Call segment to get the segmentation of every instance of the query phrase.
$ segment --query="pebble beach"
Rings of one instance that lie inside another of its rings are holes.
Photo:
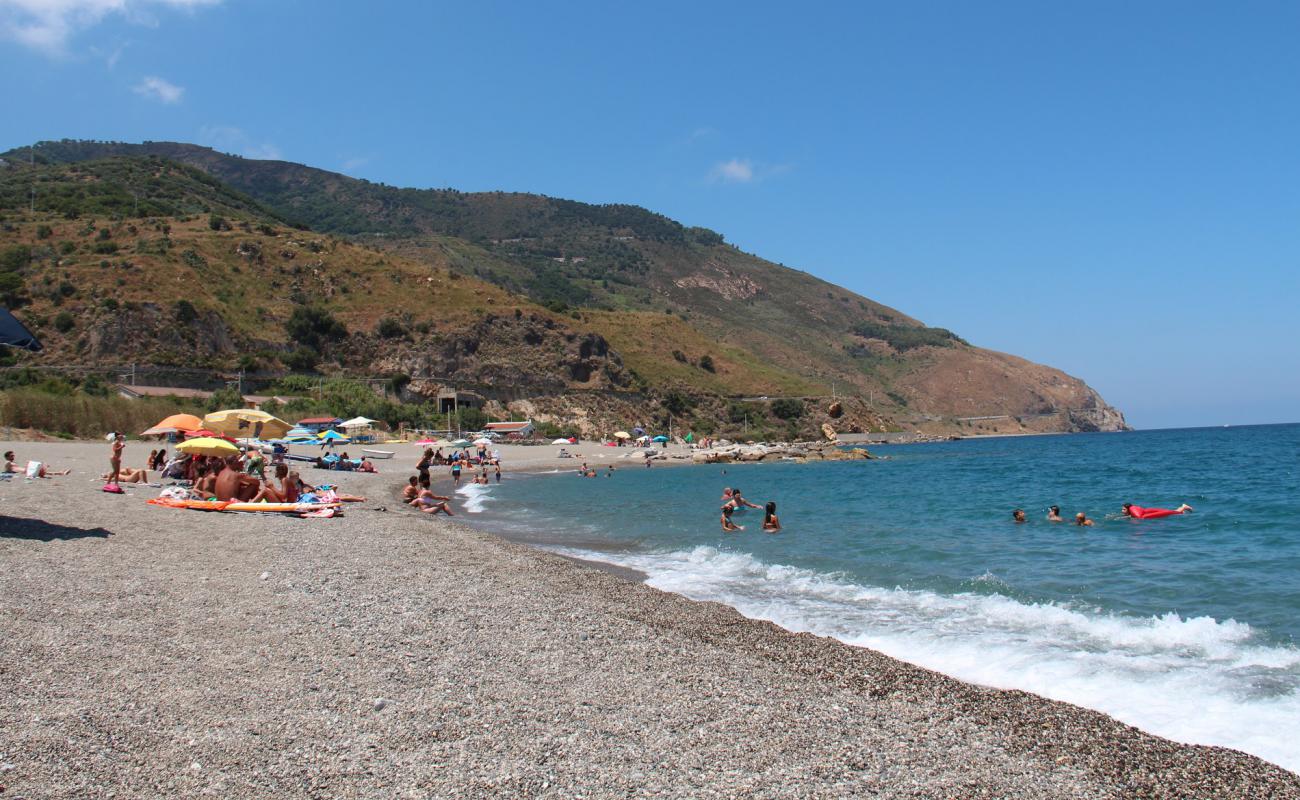
[[[122,497],[99,492],[108,457],[105,443],[12,443],[3,447],[72,475],[0,483],[0,781],[6,798],[301,797],[539,797],[1300,798],[1300,775],[1228,749],[1176,744],[1094,712],[1026,693],[978,687],[863,649],[746,618],[726,606],[696,602],[645,586],[631,577],[569,560],[405,508],[398,495],[418,454],[412,447],[373,474],[302,471],[309,483],[329,481],[368,498],[334,519],[182,511],[146,505],[159,489],[129,485]],[[553,459],[556,448],[501,448],[507,471],[578,465]],[[588,462],[602,465],[624,454],[578,447]],[[132,441],[125,464],[137,467],[150,446]]]

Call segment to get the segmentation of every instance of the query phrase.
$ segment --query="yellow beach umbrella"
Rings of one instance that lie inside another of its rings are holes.
[[[624,431],[618,431],[613,434],[614,438],[624,439],[628,439],[632,437],[628,432]]]
[[[244,437],[257,436],[261,438],[282,438],[294,426],[264,411],[249,409],[230,409],[210,413],[203,418],[203,426],[207,429],[239,438]]]
[[[197,437],[177,445],[176,450],[191,455],[199,455],[223,457],[233,455],[238,455],[240,451],[236,446],[224,440],[208,437]]]

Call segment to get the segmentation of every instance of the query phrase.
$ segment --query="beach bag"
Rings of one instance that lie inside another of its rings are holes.
[[[25,473],[27,478],[31,479],[39,477],[42,464],[38,461],[29,461],[26,467],[26,471]]]
[[[124,490],[117,483],[110,483],[103,486],[102,491],[109,493],[120,494],[125,494]]]

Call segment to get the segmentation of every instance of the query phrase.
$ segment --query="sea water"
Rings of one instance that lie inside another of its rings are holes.
[[[868,461],[645,468],[620,448],[577,447],[599,471],[599,477],[515,475],[507,471],[502,485],[461,487],[459,500],[470,521],[561,553],[636,568],[657,588],[731,605],[745,615],[867,647],[981,685],[1022,689],[1105,712],[1148,731],[1183,742],[1232,746],[1297,771],[1300,766],[1300,634],[1300,425],[990,439],[872,448],[883,459]],[[722,489],[737,485],[752,503],[775,500],[784,529],[777,535],[761,532],[761,509],[734,515],[745,531],[725,534],[718,523]],[[1119,516],[1122,501],[1157,507],[1195,506],[1194,514],[1138,522]],[[1081,510],[1097,521],[1094,528],[1045,521],[1052,503],[1068,518]],[[1011,510],[1024,508],[1030,522],[1013,524]]]

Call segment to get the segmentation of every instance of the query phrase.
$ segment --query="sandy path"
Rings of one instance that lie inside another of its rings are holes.
[[[0,781],[9,797],[755,796],[760,797],[1299,797],[1298,776],[1233,751],[1176,745],[1092,712],[1018,693],[975,688],[858,648],[744,619],[726,607],[694,602],[399,507],[388,496],[415,458],[380,476],[330,473],[344,488],[376,498],[332,521],[175,511],[144,504],[156,490],[129,489],[126,497],[102,494],[87,474],[104,460],[105,445],[21,443],[19,453],[78,471],[62,479],[0,483]],[[130,445],[128,465],[145,453]]]

